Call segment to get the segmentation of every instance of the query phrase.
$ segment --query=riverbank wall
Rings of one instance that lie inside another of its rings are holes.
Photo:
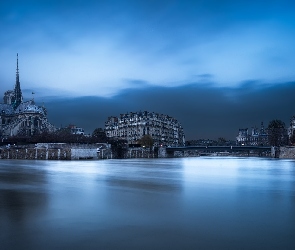
[[[173,151],[173,153],[167,153],[166,147],[161,147],[153,149],[140,147],[136,148],[125,148],[119,156],[117,152],[113,152],[110,144],[105,143],[87,144],[78,144],[56,143],[36,143],[38,144],[24,145],[7,145],[0,148],[0,159],[17,159],[40,160],[78,160],[93,159],[93,160],[118,158],[120,159],[143,158],[168,158],[191,157],[203,156],[203,154],[194,150]],[[285,159],[295,159],[295,147],[289,146],[283,147],[272,147],[271,153],[271,157]],[[208,156],[212,156],[225,155],[223,151],[223,154],[208,154]],[[239,156],[231,154],[228,155]]]
[[[148,149],[150,148],[137,147],[139,148],[129,148],[125,151],[124,156],[124,158],[128,159],[133,158],[158,158],[158,150]]]
[[[0,159],[17,159],[40,160],[68,160],[91,159],[98,159],[97,148],[102,146],[95,144],[78,144],[56,143],[36,143],[38,144],[26,145],[8,145],[0,149]]]
[[[195,150],[184,150],[174,151],[171,153],[167,153],[166,147],[160,147],[158,150],[158,157],[161,158],[171,158],[188,157],[195,157],[200,156],[199,152],[198,152]]]
[[[287,146],[283,147],[280,147],[279,152],[279,158],[286,159],[295,159],[295,147],[293,146]]]
[[[274,147],[275,146],[271,147],[271,156],[272,158],[289,159],[295,159],[295,147],[293,146],[288,146]]]
[[[56,143],[36,143],[38,144],[24,145],[7,145],[0,148],[0,159],[16,159],[39,160],[79,160],[92,159],[96,160],[101,159],[106,159],[121,158],[125,159],[136,158],[158,158],[158,150],[153,150],[146,148],[139,147],[139,148],[126,148],[120,156],[120,158],[116,152],[112,152],[111,145],[106,143],[86,144],[78,144]]]

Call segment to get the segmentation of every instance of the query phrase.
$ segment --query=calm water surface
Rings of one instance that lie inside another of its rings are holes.
[[[295,249],[295,160],[277,160],[257,158],[232,158],[224,157],[210,158],[201,158],[111,160],[99,161],[42,161],[0,160],[0,249],[236,249]]]

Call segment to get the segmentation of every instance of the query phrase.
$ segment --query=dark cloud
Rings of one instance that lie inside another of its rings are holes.
[[[48,99],[44,102],[49,112],[48,119],[57,126],[73,123],[85,128],[87,132],[91,132],[97,127],[104,127],[104,123],[109,116],[117,116],[122,113],[144,110],[166,114],[175,117],[183,125],[187,139],[226,137],[228,139],[234,139],[239,128],[250,128],[253,126],[259,126],[262,121],[267,125],[270,120],[275,119],[282,119],[288,126],[290,117],[295,113],[295,82],[283,83],[275,85],[265,85],[257,89],[254,82],[242,85],[238,88],[213,88],[210,86],[191,84],[185,86],[169,88],[167,87],[154,87],[125,90],[116,96],[111,98],[95,97],[87,97],[63,99]]]

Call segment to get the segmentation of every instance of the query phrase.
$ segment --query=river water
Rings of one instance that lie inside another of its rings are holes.
[[[0,160],[0,249],[235,249],[295,249],[295,161],[259,158],[200,157],[198,158],[155,159],[106,160],[98,161],[46,161]]]

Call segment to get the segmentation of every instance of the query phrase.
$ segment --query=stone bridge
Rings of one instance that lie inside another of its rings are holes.
[[[262,153],[271,153],[271,147],[269,146],[186,146],[184,147],[167,147],[166,150],[167,156],[173,157],[175,152],[178,151],[182,152],[189,151],[208,152],[206,153],[219,152],[230,152],[228,153],[235,152],[244,152],[248,153],[249,156],[250,152],[255,152],[259,154],[260,155],[262,155]]]

